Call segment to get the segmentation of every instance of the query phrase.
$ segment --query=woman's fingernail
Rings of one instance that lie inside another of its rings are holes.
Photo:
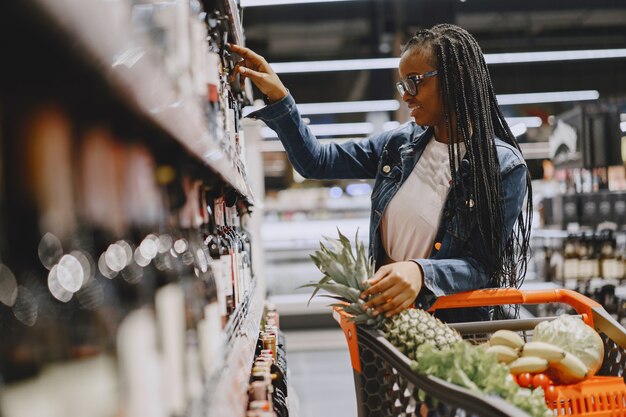
[[[377,310],[375,310],[372,315],[375,316],[377,316],[381,313]]]
[[[387,318],[391,316],[391,313],[386,313],[385,316]]]

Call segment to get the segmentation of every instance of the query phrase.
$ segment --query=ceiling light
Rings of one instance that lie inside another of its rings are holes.
[[[321,124],[309,125],[311,132],[316,136],[330,136],[353,135],[366,135],[371,134],[374,130],[374,126],[372,123],[365,122],[361,123],[349,123],[327,124]],[[277,134],[270,128],[265,127],[261,129],[261,136],[265,139],[276,138]]]
[[[519,137],[527,132],[527,127],[524,123],[519,123],[510,127],[511,132],[515,137]]]
[[[530,128],[536,128],[542,126],[542,119],[539,117],[506,117],[505,119],[508,125],[511,126],[521,123]]]
[[[578,91],[547,92],[539,93],[507,94],[496,95],[499,105],[507,105],[539,103],[564,102],[575,101],[597,100],[599,97],[599,92],[596,90],[582,90]]]
[[[383,131],[387,131],[395,129],[399,127],[400,127],[401,123],[397,121],[391,121],[383,123]]]
[[[401,103],[397,100],[373,100],[369,101],[362,101],[307,103],[297,105],[300,114],[305,115],[328,114],[353,113],[383,112],[388,111],[395,111],[399,109]],[[243,115],[246,116],[256,109],[250,106],[243,109]]]
[[[283,144],[278,140],[264,140],[259,143],[259,151],[263,153],[270,152],[284,152],[285,150]],[[323,144],[332,142],[340,144],[345,143],[351,141],[359,141],[365,139],[362,137],[344,137],[340,138],[322,138],[318,141]],[[274,139],[277,136],[274,134]]]
[[[543,62],[559,61],[609,59],[622,58],[626,58],[626,49],[602,49],[598,50],[582,50],[560,51],[529,52],[509,53],[485,54],[485,59],[488,64],[501,64],[520,63]]]
[[[600,49],[594,50],[551,51],[535,52],[503,53],[484,54],[487,64],[505,64],[560,61],[581,60],[611,59],[626,58],[626,49]],[[359,70],[397,69],[399,64],[399,58],[374,58],[372,59],[334,60],[324,61],[307,61],[293,62],[271,63],[272,68],[278,73],[282,74],[291,73],[325,72]]]
[[[311,115],[316,114],[354,113],[393,111],[399,110],[400,102],[397,100],[373,100],[371,101],[361,101],[339,102],[315,103],[299,104],[298,108],[301,114]]]
[[[241,8],[249,7],[270,6],[278,5],[276,6],[285,5],[295,4],[314,3],[324,3],[342,1],[348,1],[346,0],[241,0]]]
[[[373,59],[332,60],[326,61],[313,61],[293,62],[271,63],[271,67],[279,74],[292,73],[326,72],[364,70],[387,69],[398,69],[399,58],[375,58]]]

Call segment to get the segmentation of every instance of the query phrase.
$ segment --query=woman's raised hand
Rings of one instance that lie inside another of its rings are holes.
[[[239,73],[242,80],[248,77],[257,87],[261,92],[269,98],[270,102],[276,102],[287,96],[288,92],[278,76],[264,58],[248,48],[233,44],[229,44],[230,50],[244,59],[240,61],[235,65],[234,71]]]

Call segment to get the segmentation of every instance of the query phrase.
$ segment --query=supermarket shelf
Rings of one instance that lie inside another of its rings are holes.
[[[206,388],[207,400],[207,415],[218,417],[228,417],[245,416],[248,400],[247,390],[256,344],[259,334],[264,304],[264,295],[260,286],[255,280],[244,300],[232,316],[226,326],[225,330],[226,334],[224,350],[226,353],[225,366],[214,375]]]
[[[51,19],[53,24],[66,31],[84,51],[88,60],[96,63],[113,89],[142,115],[169,134],[175,140],[244,196],[253,201],[252,193],[243,173],[232,158],[225,154],[216,138],[210,136],[199,104],[191,94],[183,94],[162,68],[156,64],[156,52],[146,45],[134,31],[131,23],[130,8],[127,2],[104,2],[100,0],[31,0]]]
[[[233,38],[235,44],[243,45],[243,28],[235,0],[226,0],[225,2],[227,6],[231,26],[231,30]]]

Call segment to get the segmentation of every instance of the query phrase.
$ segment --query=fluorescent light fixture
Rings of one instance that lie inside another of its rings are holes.
[[[622,132],[626,132],[626,121],[620,123],[620,127]]]
[[[330,136],[353,135],[367,135],[372,133],[374,129],[373,123],[363,122],[361,123],[349,123],[327,124],[321,124],[309,125],[311,132],[316,136]],[[276,138],[277,134],[270,128],[265,127],[261,129],[261,136],[265,139]]]
[[[299,112],[303,115],[332,114],[357,113],[396,111],[400,108],[400,102],[397,100],[373,100],[369,101],[330,102],[297,104]],[[251,106],[243,108],[243,116],[246,116],[256,109]]]
[[[542,126],[542,121],[540,117],[506,117],[505,119],[508,125],[513,126],[520,123],[524,124],[527,128],[534,128]]]
[[[521,63],[544,62],[560,61],[581,60],[612,59],[626,57],[626,49],[601,49],[597,50],[582,50],[560,51],[530,52],[509,53],[485,54],[485,59],[488,64],[502,64]]]
[[[580,90],[578,91],[546,92],[540,93],[508,94],[497,95],[498,103],[501,105],[528,104],[540,103],[561,102],[577,101],[596,100],[599,98],[599,92],[596,90]]]
[[[371,185],[368,183],[354,183],[346,186],[346,193],[351,196],[357,196],[368,195],[371,193],[372,189]]]
[[[383,131],[387,131],[392,130],[398,128],[401,124],[400,122],[394,121],[388,121],[390,122],[385,122],[383,125]]]
[[[600,49],[594,50],[551,51],[537,52],[504,53],[484,54],[487,64],[501,64],[525,63],[582,60],[613,59],[626,58],[626,49]],[[294,73],[325,72],[386,69],[398,69],[399,58],[393,58],[380,58],[364,59],[317,61],[310,61],[271,63],[272,68],[279,74]]]
[[[325,61],[311,61],[295,62],[271,63],[271,67],[279,74],[294,73],[327,72],[365,70],[388,69],[398,69],[399,58],[374,58],[372,59],[333,60]]]
[[[263,153],[270,152],[284,152],[285,150],[283,144],[278,140],[264,140],[259,143],[259,151]],[[362,137],[347,137],[343,138],[322,138],[318,141],[323,144],[332,142],[340,144],[345,143],[351,141],[359,141],[365,139]],[[274,133],[274,139],[276,136]]]
[[[522,123],[519,123],[510,127],[511,131],[515,137],[518,137],[522,135],[527,132],[527,127],[526,125]]]
[[[297,106],[301,114],[309,115],[320,114],[356,113],[378,112],[395,111],[399,109],[401,103],[397,100],[373,100],[371,101],[360,101],[338,102],[314,103],[300,104]]]
[[[341,1],[348,1],[346,0],[241,0],[241,8],[249,7],[270,6],[275,6],[295,4],[314,3],[325,3]]]

